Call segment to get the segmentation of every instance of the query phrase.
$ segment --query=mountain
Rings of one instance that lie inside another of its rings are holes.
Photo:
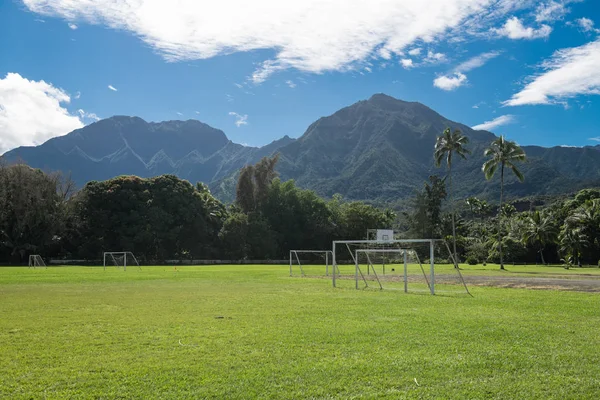
[[[261,148],[245,146],[231,142],[222,131],[195,120],[149,123],[138,117],[115,116],[92,124],[63,136],[54,138],[37,147],[20,147],[4,154],[3,158],[9,162],[23,161],[31,166],[49,171],[57,171],[70,172],[73,180],[80,186],[91,180],[104,180],[118,175],[131,174],[143,177],[149,177],[167,173],[175,174],[192,182],[200,181],[209,183],[225,177],[238,170],[244,165],[255,161],[294,141],[287,136]]]
[[[71,171],[74,179],[80,185],[92,179],[99,180],[122,174],[134,174],[145,177],[166,173],[173,173],[192,182],[201,181],[208,183],[217,196],[226,201],[234,199],[236,175],[242,166],[277,152],[281,155],[277,170],[283,179],[294,179],[299,186],[312,189],[327,197],[340,192],[345,198],[394,203],[411,197],[432,174],[445,175],[445,169],[434,168],[432,154],[436,137],[447,127],[461,130],[470,140],[471,156],[466,160],[456,160],[454,165],[456,194],[460,197],[474,195],[495,200],[499,191],[498,176],[487,182],[480,169],[484,161],[483,151],[496,136],[492,132],[474,130],[462,124],[449,120],[422,104],[402,101],[383,94],[377,94],[368,99],[344,108],[311,124],[303,135],[296,140],[285,137],[261,148],[244,146],[231,142],[223,132],[195,120],[148,123],[139,118],[118,116],[103,120],[49,141],[37,147],[22,147],[11,151],[2,156],[9,161],[22,160],[32,166],[48,170]],[[504,187],[509,197],[561,194],[600,184],[600,146],[589,146],[580,148],[524,146],[529,161],[522,166],[527,181],[520,183],[509,174]]]

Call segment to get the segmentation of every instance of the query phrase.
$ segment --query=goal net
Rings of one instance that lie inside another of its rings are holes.
[[[334,287],[341,287],[361,289],[396,290],[407,292],[421,292],[435,294],[455,293],[460,294],[470,294],[459,269],[455,268],[452,259],[445,243],[440,240],[412,240],[388,240],[342,241],[334,242],[335,258],[333,263],[336,273],[332,278]]]
[[[300,276],[304,277],[309,276],[329,276],[330,270],[330,264],[333,259],[333,254],[331,250],[290,250],[289,258],[290,276]]]
[[[128,266],[133,266],[138,267],[141,271],[141,268],[136,258],[132,252],[103,252],[103,261],[104,271],[108,267],[114,266],[119,269],[122,268],[126,270]]]
[[[44,261],[40,255],[29,255],[29,260],[28,264],[29,268],[31,268],[42,267],[47,268],[47,266]]]

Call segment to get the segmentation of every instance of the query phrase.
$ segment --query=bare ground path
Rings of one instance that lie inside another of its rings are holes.
[[[589,275],[565,278],[561,275],[557,277],[534,277],[494,276],[467,276],[464,276],[466,284],[474,286],[487,286],[511,288],[538,289],[575,291],[592,292],[600,292],[600,277]]]

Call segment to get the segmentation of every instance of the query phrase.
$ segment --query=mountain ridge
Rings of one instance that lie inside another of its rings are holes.
[[[422,103],[399,100],[385,94],[379,93],[316,120],[297,140],[286,136],[262,147],[243,146],[228,139],[224,132],[197,120],[148,122],[138,117],[116,116],[99,121],[60,137],[52,138],[40,146],[22,147],[7,152],[2,157],[9,162],[22,160],[33,167],[70,172],[79,186],[90,180],[103,180],[117,175],[132,174],[144,177],[173,173],[185,179],[207,183],[218,197],[228,202],[233,199],[237,172],[245,165],[257,162],[261,157],[279,153],[280,159],[277,169],[282,179],[294,179],[299,186],[315,190],[318,194],[329,197],[338,192],[347,198],[391,203],[411,197],[431,174],[445,175],[445,169],[434,168],[432,154],[436,137],[446,128],[459,129],[469,138],[472,154],[468,159],[455,161],[457,197],[475,195],[485,198],[496,197],[499,186],[496,178],[489,182],[484,180],[481,171],[483,151],[496,136],[489,131],[475,130],[461,123],[449,120]],[[523,146],[530,160],[522,166],[527,181],[522,185],[509,175],[506,182],[507,196],[558,194],[600,184],[600,146],[560,147]]]

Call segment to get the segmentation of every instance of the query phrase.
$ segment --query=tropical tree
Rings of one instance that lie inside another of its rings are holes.
[[[577,263],[578,266],[581,266],[581,252],[588,242],[587,236],[579,229],[570,229],[566,227],[562,230],[559,236],[559,251],[561,255],[564,255],[565,264]]]
[[[466,160],[466,155],[471,153],[466,147],[469,142],[468,138],[462,134],[460,130],[451,131],[450,128],[446,128],[441,135],[437,138],[434,149],[434,158],[436,166],[439,167],[445,157],[448,171],[448,178],[449,196],[451,204],[452,227],[453,235],[453,248],[455,265],[458,269],[458,263],[456,247],[455,209],[453,200],[452,169],[453,155],[455,154]]]
[[[600,243],[600,199],[595,199],[593,200],[587,200],[580,206],[575,209],[567,218],[565,222],[565,229],[576,230],[580,230],[587,238],[588,244],[587,242],[586,251],[588,260],[595,262],[598,256],[597,250]]]
[[[535,246],[538,250],[541,258],[542,264],[546,264],[543,254],[543,250],[546,245],[557,241],[558,235],[558,229],[553,220],[551,215],[545,215],[535,210],[525,221],[523,236],[523,243],[526,245],[530,245]]]
[[[474,218],[475,217],[475,213],[478,209],[480,207],[481,201],[476,197],[470,197],[466,199],[466,203],[470,208],[472,218]]]
[[[490,207],[489,203],[485,200],[480,200],[479,204],[478,205],[477,212],[479,215],[481,219],[482,222],[486,216],[490,213]]]
[[[503,135],[492,142],[489,148],[484,151],[484,156],[491,158],[483,164],[482,169],[486,179],[490,179],[494,176],[496,171],[500,168],[500,201],[498,217],[498,234],[502,236],[502,210],[504,191],[504,181],[505,169],[510,169],[520,182],[524,181],[524,177],[516,165],[517,162],[522,162],[526,160],[526,154],[515,142],[506,140]],[[498,240],[500,261],[500,268],[504,269],[502,249],[502,240]]]

